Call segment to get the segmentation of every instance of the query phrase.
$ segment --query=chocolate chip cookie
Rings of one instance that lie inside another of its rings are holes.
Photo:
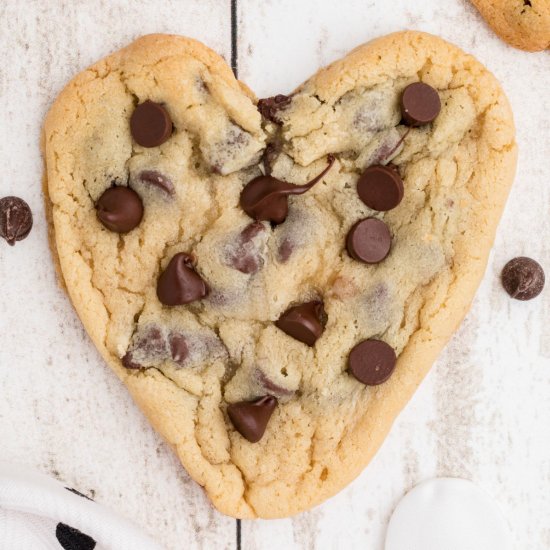
[[[550,47],[550,0],[471,0],[492,29],[504,40],[514,47],[529,51],[540,51]]]
[[[402,409],[465,314],[483,274],[502,208],[514,175],[516,158],[513,118],[508,103],[496,79],[472,57],[435,36],[403,31],[367,44],[320,71],[292,94],[257,100],[220,57],[198,42],[177,36],[153,35],[144,37],[78,75],[59,96],[46,119],[43,139],[55,253],[70,298],[97,348],[220,511],[238,517],[283,517],[308,509],[334,494],[360,473],[381,444],[398,412]]]

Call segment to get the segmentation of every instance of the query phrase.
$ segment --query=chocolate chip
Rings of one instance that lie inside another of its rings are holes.
[[[162,362],[170,359],[182,366],[189,355],[189,349],[186,338],[183,334],[176,332],[171,332],[166,338],[166,331],[155,325],[146,325],[138,330],[134,335],[132,343],[127,352],[121,359],[123,366],[129,369],[141,369],[157,365]]]
[[[277,124],[282,124],[282,122],[277,115],[279,111],[280,111],[287,107],[291,102],[292,98],[285,95],[280,94],[275,96],[258,100],[257,109],[263,117]]]
[[[146,363],[149,364],[163,360],[167,354],[166,340],[161,330],[155,326],[147,326],[135,334],[132,344],[128,351],[121,359],[123,366],[129,369],[139,369],[144,368]]]
[[[141,146],[150,148],[158,146],[167,141],[172,134],[173,126],[170,116],[164,107],[160,104],[148,100],[137,106],[132,114],[130,121],[131,132],[134,139]]]
[[[316,300],[292,307],[285,311],[275,323],[276,326],[291,337],[309,346],[313,346],[317,340],[323,333],[327,320],[322,301]]]
[[[31,210],[29,206],[24,200],[14,196],[8,196],[0,199],[0,237],[4,238],[11,247],[17,242],[25,239],[31,231],[33,224],[33,218]]]
[[[508,294],[513,298],[524,301],[532,299],[536,297],[542,292],[545,282],[545,275],[542,267],[539,263],[532,259],[527,257],[518,257],[509,261],[504,267],[502,271],[501,278],[502,284]]]
[[[277,405],[277,399],[272,396],[268,395],[249,402],[245,401],[228,405],[227,411],[230,419],[235,428],[244,438],[253,443],[260,441],[264,434],[268,423]]]
[[[349,355],[348,364],[351,374],[358,380],[364,384],[369,386],[373,386],[381,384],[388,380],[394,370],[396,363],[396,354],[392,347],[382,341],[373,339],[369,339],[361,342],[352,349]]]
[[[150,185],[156,187],[161,190],[165,193],[169,195],[173,195],[175,191],[174,186],[170,179],[157,171],[151,170],[144,170],[138,174],[138,179],[145,184]]]
[[[334,157],[330,154],[327,159],[329,164],[319,175],[304,185],[294,185],[277,179],[271,176],[259,176],[250,181],[244,188],[241,193],[240,200],[240,206],[249,216],[259,221],[269,221],[276,224],[281,223],[286,219],[288,212],[288,195],[299,195],[304,193],[310,189],[324,176],[334,163]]]
[[[230,266],[245,274],[253,274],[258,272],[263,261],[258,249],[254,246],[253,239],[265,230],[264,225],[260,222],[253,222],[243,229],[237,239],[235,246],[229,255],[228,260]]]
[[[396,207],[402,200],[404,193],[404,187],[403,182],[396,168],[390,166],[376,165],[366,169],[360,177],[357,184],[357,191],[360,198],[369,208],[379,211],[387,211]]]
[[[170,261],[166,268],[159,277],[157,285],[157,296],[161,303],[168,306],[183,305],[204,298],[208,293],[208,287],[198,273],[194,270],[191,256],[185,253],[177,253]]]
[[[269,143],[264,150],[262,156],[262,160],[265,174],[270,175],[272,171],[274,164],[278,157],[280,153],[280,146],[273,143]]]
[[[441,109],[441,102],[437,90],[425,83],[421,82],[416,82],[406,87],[401,97],[401,111],[404,121],[411,126],[420,126],[432,122],[438,115]]]
[[[97,217],[102,224],[108,229],[117,233],[126,233],[132,230],[140,224],[143,216],[143,204],[140,197],[135,191],[128,187],[122,186],[116,186],[108,189],[101,195],[96,204]]]
[[[124,367],[128,369],[139,369],[144,368],[144,365],[142,365],[135,360],[133,356],[132,352],[128,351],[121,359],[121,361]]]
[[[171,333],[169,337],[169,345],[170,349],[171,357],[177,364],[183,365],[189,354],[189,349],[185,337],[181,334],[175,333]]]
[[[381,262],[388,254],[391,246],[391,234],[386,224],[382,221],[375,218],[368,218],[359,221],[351,228],[347,236],[346,242],[348,252],[352,258],[369,264]]]
[[[281,243],[278,249],[278,258],[279,262],[284,263],[289,259],[294,249],[293,242],[289,238],[285,238]]]

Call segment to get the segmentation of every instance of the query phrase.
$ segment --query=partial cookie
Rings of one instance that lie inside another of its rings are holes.
[[[504,40],[514,47],[529,51],[537,51],[546,49],[550,47],[550,0],[471,0],[494,31]]]
[[[435,36],[405,31],[368,43],[318,73],[291,95],[256,101],[220,57],[194,40],[155,34],[140,39],[77,76],[58,97],[44,124],[44,148],[56,250],[68,293],[94,343],[158,431],[171,443],[190,475],[203,486],[219,511],[238,517],[284,517],[310,508],[337,492],[361,472],[381,444],[390,427],[465,314],[483,274],[495,231],[515,171],[516,151],[512,113],[496,79],[473,58]]]

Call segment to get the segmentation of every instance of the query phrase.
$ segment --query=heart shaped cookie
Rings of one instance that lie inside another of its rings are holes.
[[[316,74],[291,95],[257,101],[218,55],[196,41],[168,35],[147,35],[80,74],[62,92],[46,118],[43,137],[54,248],[67,291],[92,340],[155,427],[173,447],[186,468],[221,512],[242,518],[288,516],[322,502],[356,477],[376,452],[394,421],[467,311],[482,275],[515,168],[516,154],[512,113],[497,80],[474,59],[436,36],[405,31],[368,43]]]

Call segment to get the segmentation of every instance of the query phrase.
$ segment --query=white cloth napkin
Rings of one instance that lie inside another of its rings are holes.
[[[12,465],[0,463],[0,550],[162,550],[161,546],[156,543],[130,522],[118,516],[111,511],[52,478]]]

